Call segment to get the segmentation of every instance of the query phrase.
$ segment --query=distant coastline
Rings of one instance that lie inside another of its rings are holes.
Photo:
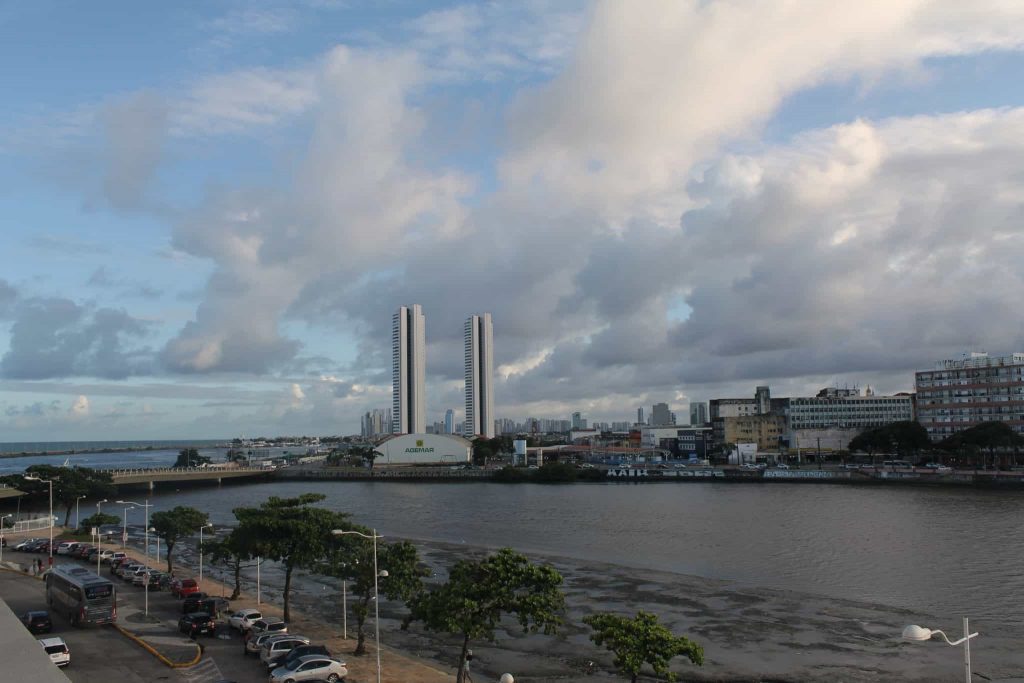
[[[191,447],[208,449],[230,447],[226,440],[173,440],[175,441],[103,442],[30,442],[0,443],[0,459],[39,456],[104,454],[128,452],[169,450]]]

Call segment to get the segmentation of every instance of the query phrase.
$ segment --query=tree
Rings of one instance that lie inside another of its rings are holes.
[[[172,557],[173,550],[180,539],[189,537],[194,534],[198,533],[200,528],[208,523],[208,515],[192,507],[178,506],[168,511],[154,512],[150,517],[150,523],[157,536],[163,540],[166,549],[167,570],[169,574],[173,570]]]
[[[234,583],[230,601],[238,598],[241,592],[241,573],[243,569],[256,566],[258,562],[257,557],[258,540],[249,536],[247,528],[236,527],[222,540],[216,539],[204,542],[204,553],[208,553],[211,563],[222,566],[232,573]]]
[[[343,535],[335,538],[327,560],[319,569],[320,573],[350,581],[349,589],[354,599],[352,610],[356,620],[357,642],[354,655],[365,655],[365,636],[364,627],[374,595],[374,564],[372,540],[354,535]],[[387,577],[378,577],[378,587],[380,594],[391,600],[400,600],[407,604],[423,591],[422,579],[431,573],[422,565],[415,546],[408,542],[383,544],[378,538],[377,551],[377,571],[386,570]],[[345,530],[357,531],[372,537],[372,530],[356,526],[345,526]]]
[[[980,450],[987,451],[992,460],[993,465],[996,465],[997,451],[1017,450],[1024,445],[1024,437],[1018,433],[1010,426],[1000,421],[987,421],[952,435],[941,442],[940,446],[946,450],[966,451],[974,453]],[[983,467],[988,463],[982,462]]]
[[[280,562],[285,568],[285,580],[283,594],[284,621],[290,620],[290,594],[292,575],[297,568],[313,568],[322,562],[329,548],[332,530],[346,525],[347,515],[311,506],[324,499],[325,495],[308,493],[294,498],[271,497],[258,508],[237,508],[233,511],[239,522],[239,527],[248,539],[253,539],[251,550],[257,555]]]
[[[79,527],[85,529],[98,528],[105,525],[111,525],[120,524],[122,520],[119,516],[101,512],[92,515],[81,520]]]
[[[848,445],[848,450],[864,452],[868,453],[872,465],[874,465],[874,456],[877,451],[884,450],[891,446],[891,442],[880,428],[870,428],[861,432],[850,441]]]
[[[68,527],[71,511],[80,497],[95,498],[111,497],[117,493],[110,474],[83,467],[60,467],[49,465],[34,465],[26,468],[26,473],[53,482],[53,499],[55,504],[64,505],[65,515],[63,525]],[[29,494],[48,494],[49,485],[43,482],[24,480],[17,487]]]
[[[403,623],[403,630],[413,621],[421,621],[428,631],[445,632],[462,638],[456,683],[465,683],[467,655],[471,640],[483,638],[493,642],[495,629],[504,614],[515,615],[525,632],[543,631],[547,635],[555,633],[562,620],[560,615],[565,605],[565,597],[561,590],[562,577],[553,567],[531,563],[527,557],[506,547],[480,561],[460,560],[454,565],[446,583],[413,599],[410,604],[411,613]]]
[[[703,647],[684,637],[676,636],[658,622],[657,616],[640,610],[634,619],[608,613],[599,613],[587,616],[582,621],[593,629],[591,639],[597,646],[603,646],[615,655],[614,664],[620,671],[630,677],[632,683],[636,683],[643,665],[650,664],[656,674],[674,682],[678,677],[669,670],[670,660],[677,656],[684,656],[697,665],[703,665]]]
[[[197,449],[193,448],[188,448],[180,450],[173,467],[178,468],[184,468],[197,467],[201,465],[210,463],[211,459],[207,457],[200,455]]]

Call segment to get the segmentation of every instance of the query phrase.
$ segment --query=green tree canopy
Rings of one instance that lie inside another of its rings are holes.
[[[947,437],[939,444],[941,448],[950,451],[965,451],[972,454],[985,450],[992,458],[995,463],[998,451],[1014,451],[1024,446],[1024,437],[1004,422],[998,421],[987,421]]]
[[[111,525],[120,524],[122,521],[120,517],[107,513],[100,512],[92,515],[81,520],[79,526],[83,529],[87,529],[98,528],[105,525]]]
[[[531,563],[528,557],[506,548],[481,560],[459,560],[453,568],[446,583],[413,599],[410,604],[411,612],[403,624],[404,629],[413,621],[421,621],[427,630],[460,636],[462,640],[456,683],[466,683],[466,657],[472,639],[494,640],[494,632],[503,615],[515,615],[525,632],[555,633],[562,620],[560,615],[564,609],[565,597],[561,590],[563,578],[553,567]]]
[[[64,506],[65,515],[63,525],[68,527],[71,511],[79,497],[94,498],[110,497],[117,493],[110,474],[83,467],[61,467],[49,465],[34,465],[26,468],[26,474],[53,481],[53,496],[54,504]],[[32,495],[48,495],[49,485],[44,482],[23,479],[18,488]]]
[[[157,536],[164,541],[166,549],[167,570],[169,574],[173,570],[172,553],[179,540],[199,533],[200,528],[208,523],[208,515],[194,508],[185,506],[178,506],[170,510],[155,512],[150,517],[150,523]]]
[[[325,495],[308,493],[294,498],[271,497],[258,508],[235,508],[234,513],[239,522],[239,527],[248,539],[252,539],[251,551],[260,556],[280,562],[285,568],[285,581],[283,593],[283,617],[287,622],[290,617],[290,591],[293,572],[300,568],[312,568],[320,564],[329,550],[332,529],[343,527],[347,521],[347,515],[312,506],[324,499]]]
[[[635,683],[644,665],[649,664],[658,676],[663,676],[670,681],[675,681],[678,676],[669,670],[670,661],[677,656],[684,656],[697,665],[703,665],[703,648],[685,637],[673,635],[669,630],[659,623],[657,616],[640,610],[633,619],[608,613],[599,613],[588,616],[582,620],[593,630],[591,639],[596,645],[603,646],[615,655],[614,665]]]
[[[915,421],[900,421],[864,430],[850,441],[848,447],[849,451],[861,451],[869,454],[873,461],[875,452],[895,452],[902,457],[912,457],[931,446],[931,442],[924,427]]]
[[[335,537],[327,559],[319,569],[320,573],[350,581],[349,589],[354,598],[351,607],[356,620],[357,632],[357,643],[354,655],[365,655],[365,624],[374,595],[374,581],[373,530],[360,526],[348,525],[341,528],[346,531],[355,531],[371,538],[350,534]],[[421,564],[417,549],[410,542],[382,543],[378,536],[377,549],[377,572],[387,571],[387,576],[378,578],[378,588],[381,594],[391,600],[400,600],[408,604],[423,591],[422,579],[429,575],[429,570]]]
[[[180,451],[173,467],[178,468],[182,468],[197,467],[203,464],[207,464],[211,462],[210,458],[200,455],[196,448],[187,448]]]

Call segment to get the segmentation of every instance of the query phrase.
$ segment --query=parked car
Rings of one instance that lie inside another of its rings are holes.
[[[235,612],[229,617],[228,622],[229,626],[241,632],[248,631],[252,623],[262,618],[262,611],[252,608],[246,608]]]
[[[285,634],[270,638],[263,642],[259,652],[259,656],[262,662],[270,668],[274,668],[270,665],[271,661],[283,657],[294,648],[310,644],[309,638],[302,636],[291,634]]]
[[[171,581],[171,592],[175,597],[182,598],[194,593],[199,592],[199,587],[197,582],[193,579],[176,579]]]
[[[789,465],[783,463],[779,463],[774,466],[774,469],[787,470],[791,469]]]
[[[114,561],[121,562],[127,557],[126,553],[119,551],[103,550],[104,557],[101,558],[101,562],[105,564],[112,564]]]
[[[135,572],[131,577],[131,581],[133,585],[141,587],[145,585],[151,570],[149,567],[143,567]]]
[[[275,617],[265,617],[254,622],[251,627],[245,634],[245,654],[250,654],[257,653],[262,642],[268,638],[273,636],[287,633],[288,629],[287,625],[282,619]]]
[[[52,662],[59,667],[69,666],[70,662],[70,653],[66,644],[62,638],[57,637],[38,639],[38,641],[49,656]]]
[[[199,611],[194,608],[199,602],[208,598],[208,594],[200,591],[196,591],[185,596],[182,606],[182,612],[185,613],[192,611]]]
[[[40,611],[29,611],[22,615],[21,620],[22,622],[30,632],[36,634],[52,632],[52,623],[48,611],[38,610]]]
[[[210,614],[203,612],[194,612],[183,615],[178,623],[178,628],[179,632],[187,634],[191,637],[195,637],[200,634],[215,635],[216,629],[216,623]]]
[[[169,580],[169,576],[164,572],[154,570],[150,570],[148,583],[144,584],[149,591],[159,591],[163,589],[166,584],[165,578]]]
[[[117,574],[119,577],[126,581],[130,581],[132,577],[139,569],[145,566],[137,562],[133,562],[128,564],[123,563],[118,567]]]
[[[56,555],[67,555],[71,553],[74,549],[78,548],[80,544],[77,542],[64,541],[59,544],[56,549]]]
[[[22,541],[15,545],[13,549],[17,551],[25,551],[27,546],[42,540],[38,538],[30,538]]]
[[[302,681],[327,681],[331,683],[337,683],[344,680],[348,672],[345,663],[340,661],[318,655],[308,655],[292,662],[288,665],[275,668],[270,675],[270,683],[298,683]]]
[[[939,473],[947,473],[952,471],[952,467],[945,466],[938,463],[933,462],[929,462],[924,465],[924,467],[932,471]]]
[[[286,666],[292,662],[305,656],[312,655],[317,655],[329,658],[333,658],[326,646],[307,644],[298,646],[292,649],[283,656],[271,660],[267,663],[269,668],[274,668],[278,666]]]
[[[195,602],[195,611],[206,611],[215,617],[219,617],[223,613],[230,609],[230,601],[225,598],[212,596]]]

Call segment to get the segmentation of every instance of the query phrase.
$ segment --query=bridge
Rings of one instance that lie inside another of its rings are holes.
[[[111,474],[114,485],[146,485],[152,491],[158,482],[165,483],[215,482],[220,485],[224,480],[237,479],[255,479],[268,477],[274,471],[260,467],[243,467],[226,468],[210,467],[180,468],[116,469],[97,470]]]

